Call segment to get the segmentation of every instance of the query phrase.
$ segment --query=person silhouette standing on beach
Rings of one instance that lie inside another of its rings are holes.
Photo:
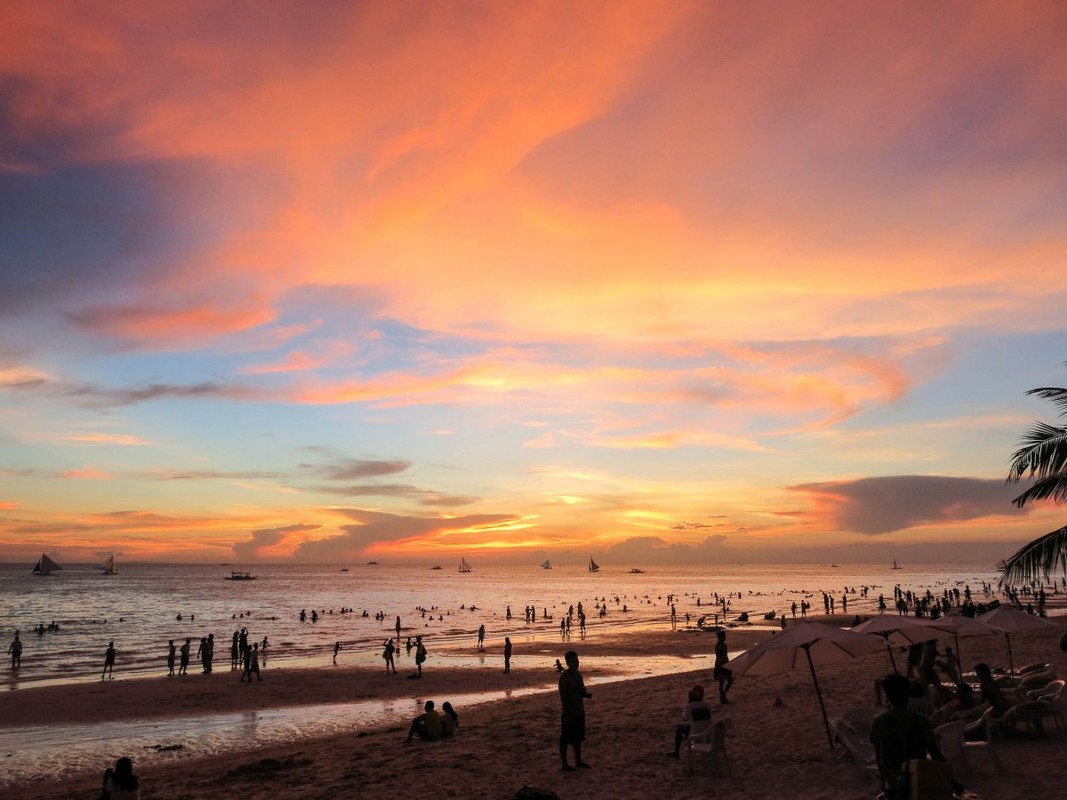
[[[559,740],[559,751],[563,771],[572,771],[576,768],[589,768],[590,765],[582,760],[582,746],[586,733],[586,718],[584,710],[584,700],[593,698],[591,693],[587,692],[579,668],[579,658],[577,652],[570,649],[564,657],[567,667],[560,675],[558,687],[562,710],[561,715],[561,732]],[[568,745],[574,750],[575,765],[571,766],[568,762],[567,751]]]
[[[206,637],[201,637],[196,656],[201,659],[202,671],[205,674],[210,671],[209,662],[209,649]]]
[[[174,644],[174,640],[169,640],[167,657],[168,677],[174,676],[175,672],[176,652],[176,648]]]
[[[383,644],[382,656],[385,662],[386,674],[395,674],[397,673],[394,661],[394,647],[393,640],[389,639]]]
[[[239,631],[235,631],[232,636],[230,653],[231,665],[231,671],[235,670],[238,668],[240,661],[240,656],[239,643],[240,635]]]
[[[477,646],[479,650],[484,650],[485,627],[483,623],[478,629],[478,633]]]
[[[336,641],[333,650],[333,656],[332,660],[335,665],[337,662],[337,656],[341,648],[340,641]]]
[[[398,614],[396,618],[395,628],[396,632],[396,640],[399,641],[401,633],[401,620]]]
[[[427,657],[427,650],[422,640],[422,636],[417,634],[415,647],[416,651],[415,657],[416,671],[416,677],[421,678],[422,676],[422,666]]]
[[[512,644],[509,637],[505,637],[504,654],[504,673],[510,673],[510,663],[512,655]]]
[[[104,668],[102,674],[102,680],[107,679],[111,679],[116,655],[113,641],[108,643],[109,644],[105,654]]]
[[[20,667],[23,646],[20,637],[20,633],[17,629],[9,646],[8,652],[11,656],[11,669],[14,670]]]
[[[180,675],[186,675],[190,657],[191,642],[191,638],[187,638],[184,643],[180,648],[180,663],[178,673]]]
[[[726,632],[720,629],[716,632],[717,640],[715,647],[715,656],[713,676],[718,683],[719,688],[720,704],[728,704],[727,694],[734,681],[733,672],[724,666],[729,661],[728,649],[726,643]]]

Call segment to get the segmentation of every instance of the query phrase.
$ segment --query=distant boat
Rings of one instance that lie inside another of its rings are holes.
[[[63,569],[46,555],[43,554],[32,570],[32,574],[43,576],[47,576],[56,571]]]
[[[542,568],[548,570],[548,569],[552,569],[552,564],[551,566],[550,560],[546,559],[541,566]]]
[[[378,562],[376,561],[369,561],[368,560],[367,565],[378,565]]]
[[[893,563],[891,568],[894,570],[899,570],[903,568],[898,564],[896,560],[894,558]]]
[[[459,573],[468,573],[472,571],[470,565],[461,556],[461,560],[459,568]]]
[[[433,570],[440,570],[443,568],[439,565],[435,565],[430,568]]]
[[[117,574],[117,568],[115,562],[114,554],[109,554],[98,567],[104,575],[112,575]]]
[[[644,573],[644,570],[639,568],[632,568],[628,571],[632,574],[640,574]]]
[[[344,568],[340,569],[340,572],[349,572],[349,569],[347,568]]]
[[[232,571],[230,576],[225,577],[226,580],[237,581],[246,581],[255,580],[257,576],[253,575],[247,571]]]
[[[592,558],[590,558],[588,566],[588,571],[592,573],[593,572],[598,572],[600,568]]]

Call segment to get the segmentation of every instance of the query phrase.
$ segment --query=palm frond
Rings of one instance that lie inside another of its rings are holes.
[[[1031,583],[1048,579],[1057,566],[1067,567],[1067,525],[1063,528],[1053,531],[1038,538],[1025,545],[1010,557],[1004,561],[1003,571],[999,580],[1000,585],[1010,585]]]
[[[1018,481],[1027,474],[1041,478],[1064,472],[1067,468],[1067,427],[1052,426],[1042,422],[1035,422],[1020,440],[1020,448],[1013,453],[1009,470],[1009,481]]]
[[[1058,504],[1067,504],[1067,475],[1059,474],[1046,477],[1035,482],[1021,494],[1012,501],[1016,507],[1023,508],[1027,503],[1042,500],[1051,500]]]
[[[1067,388],[1053,387],[1042,387],[1029,390],[1025,393],[1028,395],[1037,396],[1049,400],[1060,409],[1059,415],[1063,416],[1067,415]]]

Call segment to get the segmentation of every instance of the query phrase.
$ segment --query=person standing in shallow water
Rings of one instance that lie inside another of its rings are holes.
[[[560,675],[558,687],[562,710],[561,717],[561,732],[559,742],[559,751],[563,771],[572,771],[576,768],[590,768],[589,764],[582,760],[582,744],[586,735],[586,718],[584,710],[584,700],[593,698],[591,693],[587,692],[579,668],[579,658],[576,652],[572,650],[566,653],[564,657],[567,667]],[[568,745],[574,750],[575,765],[571,766],[568,762]]]
[[[191,638],[187,638],[184,643],[180,648],[180,664],[178,672],[179,675],[186,675],[190,658]]]
[[[397,673],[394,660],[394,648],[393,639],[388,639],[383,646],[382,656],[385,662],[386,672],[388,674],[395,674]]]
[[[175,672],[176,654],[176,648],[173,640],[169,640],[167,658],[168,676],[174,676]]]
[[[8,651],[11,656],[11,670],[18,669],[20,666],[23,646],[20,637],[19,631],[16,631],[13,639],[9,647]]]
[[[725,664],[729,661],[728,650],[726,643],[726,631],[718,630],[716,634],[718,640],[715,646],[715,657],[713,677],[717,681],[719,688],[720,704],[729,704],[727,694],[733,683],[734,679],[732,671],[726,668]]]
[[[477,646],[479,650],[484,650],[485,627],[483,623],[479,628],[478,631]]]
[[[415,659],[416,667],[416,674],[420,679],[422,676],[422,666],[427,657],[427,649],[422,640],[422,636],[418,635],[416,638],[416,643],[415,647],[416,651]]]
[[[510,673],[510,663],[512,655],[512,644],[509,637],[505,637],[504,654],[504,673]]]

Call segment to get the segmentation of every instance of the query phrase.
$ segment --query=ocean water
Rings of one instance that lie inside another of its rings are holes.
[[[505,635],[518,642],[559,641],[559,623],[571,605],[584,604],[589,636],[671,623],[667,595],[673,595],[680,625],[694,625],[700,616],[714,612],[713,597],[728,595],[730,619],[744,611],[757,618],[772,610],[786,614],[791,603],[806,599],[821,614],[823,590],[837,598],[849,587],[848,614],[875,613],[880,592],[892,603],[893,586],[939,595],[944,588],[970,586],[976,600],[983,599],[982,584],[996,584],[996,571],[981,565],[923,566],[892,571],[887,565],[655,566],[635,575],[626,567],[605,566],[593,575],[582,565],[554,567],[475,564],[472,573],[459,574],[455,564],[436,571],[426,566],[369,564],[347,566],[261,565],[252,568],[256,581],[229,581],[230,566],[120,563],[118,575],[70,566],[48,577],[34,576],[27,565],[0,565],[0,640],[8,644],[17,629],[25,645],[19,671],[0,669],[0,684],[8,688],[86,680],[99,676],[109,641],[117,649],[116,678],[166,674],[167,641],[192,639],[193,654],[201,637],[214,633],[217,668],[227,668],[232,633],[247,627],[250,642],[268,637],[267,664],[326,664],[336,642],[341,642],[345,663],[378,664],[383,639],[394,635],[397,615],[401,620],[403,640],[421,633],[432,653],[472,657],[478,625],[485,624],[487,646],[498,649]],[[535,606],[539,620],[531,625],[524,622],[524,607]],[[57,627],[39,634],[34,629],[54,623]],[[863,586],[870,587],[866,599],[857,594]],[[606,615],[600,616],[595,606],[606,604]],[[302,608],[310,617],[305,623],[298,619]],[[309,620],[313,609],[320,615],[316,623]],[[195,657],[189,670],[200,671]]]

